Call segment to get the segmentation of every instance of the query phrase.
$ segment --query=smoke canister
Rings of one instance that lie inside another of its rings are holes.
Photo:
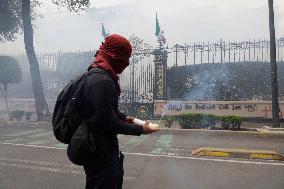
[[[133,123],[136,125],[140,125],[141,126],[145,124],[147,122],[139,119],[135,118],[134,117]],[[149,126],[152,128],[156,128],[160,126],[157,124],[149,123]]]

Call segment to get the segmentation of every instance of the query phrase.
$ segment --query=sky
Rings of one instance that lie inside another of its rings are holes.
[[[91,7],[95,7],[99,9],[91,9],[78,15],[71,14],[64,9],[59,10],[51,2],[51,0],[45,0],[40,10],[44,17],[34,22],[37,26],[34,31],[34,35],[35,47],[37,52],[78,51],[88,50],[97,48],[102,40],[101,31],[101,22],[103,21],[108,31],[121,34],[127,37],[134,33],[145,40],[148,43],[155,45],[155,15],[157,11],[161,27],[165,32],[168,44],[172,45],[176,43],[188,43],[196,41],[216,41],[221,39],[228,40],[246,40],[256,38],[269,38],[267,0],[165,0],[91,0]],[[284,36],[284,0],[275,0],[276,36]],[[8,54],[18,54],[24,52],[23,36],[19,36],[15,42],[0,43],[0,52]],[[114,12],[105,14],[104,9]]]
[[[247,9],[264,6],[267,6],[267,0],[177,0],[173,1],[167,0],[91,0],[91,5],[94,6],[100,7],[109,6],[117,4],[121,4],[140,3],[144,10],[148,13],[154,12],[158,9],[162,11],[159,12],[163,15],[167,15],[172,13],[171,12],[179,11],[180,9],[204,6],[211,6],[213,5],[218,6],[219,9],[228,11],[232,10],[241,9]],[[284,10],[284,1],[280,0],[274,0],[274,4],[278,6],[281,6],[282,10]]]

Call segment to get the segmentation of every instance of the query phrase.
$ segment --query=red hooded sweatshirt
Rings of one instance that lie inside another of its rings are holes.
[[[106,38],[104,44],[103,42],[99,49],[96,53],[95,58],[91,65],[92,68],[98,67],[108,72],[113,75],[113,77],[117,80],[119,80],[118,74],[121,74],[124,69],[129,65],[129,59],[131,56],[132,51],[132,47],[129,41],[124,37],[117,34],[112,34]],[[120,87],[119,89],[119,94],[120,92]]]

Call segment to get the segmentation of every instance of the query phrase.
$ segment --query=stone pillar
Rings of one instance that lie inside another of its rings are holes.
[[[154,97],[153,95],[154,100],[166,100],[167,98],[167,89],[166,82],[167,64],[167,51],[160,49],[158,49],[153,52],[154,56],[155,72],[154,83],[153,88],[154,86]]]

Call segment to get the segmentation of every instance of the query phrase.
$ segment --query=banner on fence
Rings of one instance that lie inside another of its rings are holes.
[[[226,115],[234,115],[246,118],[272,118],[272,103],[269,101],[174,101],[158,100],[154,102],[154,116],[171,115],[178,115],[182,113],[188,112],[195,113],[206,113],[215,115],[219,116]],[[284,118],[284,100],[279,103],[280,107],[280,118]]]
[[[247,118],[272,118],[272,106],[270,101],[177,101],[155,100],[154,103],[154,116],[171,115],[178,115],[182,113],[188,112],[195,113],[205,113],[217,115],[234,115]],[[9,99],[9,106],[11,111],[22,110],[26,112],[35,112],[35,107],[33,99]],[[284,100],[279,103],[280,107],[280,118],[284,118]],[[0,112],[6,112],[5,100],[0,99]],[[49,106],[50,112],[52,112],[55,104],[55,100],[46,100]]]

